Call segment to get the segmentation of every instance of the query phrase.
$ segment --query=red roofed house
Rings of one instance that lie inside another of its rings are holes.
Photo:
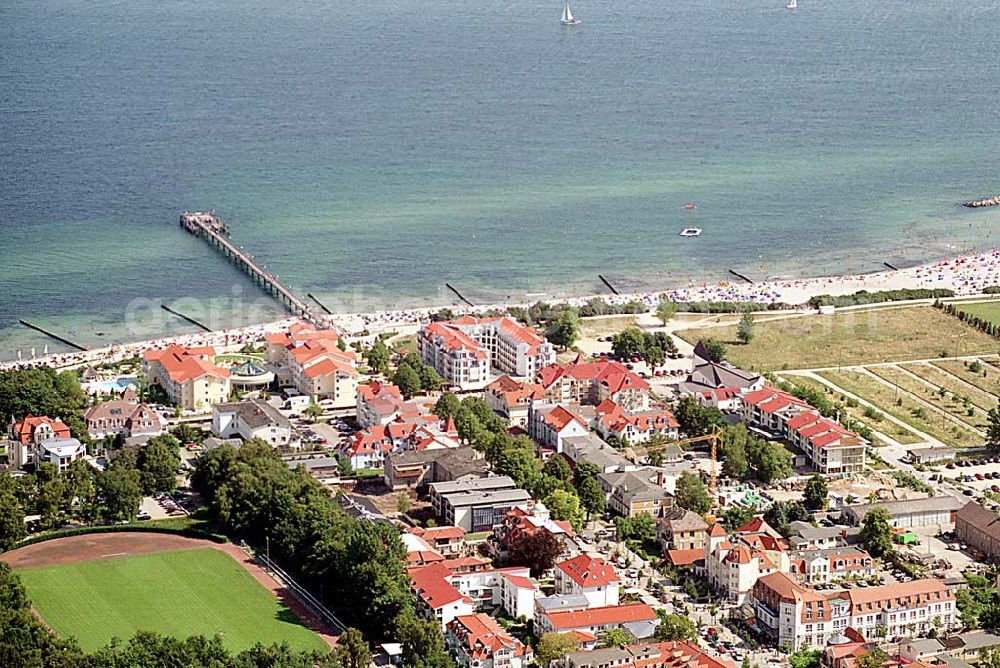
[[[565,633],[573,631],[582,631],[599,637],[611,628],[623,628],[631,632],[633,636],[640,639],[652,637],[659,622],[657,614],[649,605],[639,603],[626,605],[593,608],[575,611],[540,611],[535,617],[535,633],[539,635],[549,632]]]
[[[649,408],[649,384],[635,373],[629,370],[622,363],[611,361],[599,361],[595,362],[583,362],[566,366],[553,364],[541,369],[537,376],[537,382],[544,388],[548,401],[558,403],[576,403],[595,406],[608,399],[613,401],[629,411],[640,411]]]
[[[473,568],[465,567],[466,558],[434,563],[409,570],[412,581],[412,588],[417,598],[417,609],[423,616],[437,618],[444,627],[456,617],[501,607],[511,618],[530,617],[533,613],[535,596],[538,589],[537,583],[530,579],[530,570],[526,567],[489,569],[489,561],[484,561],[482,567],[477,561]]]
[[[564,439],[568,438],[586,436],[590,433],[590,417],[593,413],[593,408],[580,406],[570,406],[546,404],[544,405],[532,404],[529,415],[528,433],[535,441],[543,446],[554,449],[558,453],[562,452]]]
[[[509,425],[519,427],[526,427],[532,402],[544,400],[545,395],[544,390],[540,385],[517,380],[505,374],[491,383],[486,387],[484,398],[487,404],[499,415],[507,420]]]
[[[602,437],[606,439],[611,435],[634,444],[646,442],[655,434],[661,434],[669,438],[677,438],[679,425],[671,412],[664,408],[632,412],[628,412],[620,405],[608,399],[601,402],[595,409],[596,413],[595,428]]]
[[[511,548],[527,536],[533,536],[539,533],[549,533],[563,544],[563,555],[577,548],[573,539],[576,535],[569,522],[552,520],[546,507],[539,500],[530,511],[526,506],[516,506],[509,512],[500,525],[496,527],[487,544],[495,556],[503,560]]]
[[[507,316],[495,318],[479,318],[465,316],[455,320],[430,323],[422,327],[418,335],[418,350],[424,362],[433,367],[449,383],[467,389],[483,387],[489,382],[491,372],[495,371],[530,379],[544,366],[555,361],[555,348],[532,329]]]
[[[214,404],[227,401],[230,393],[229,371],[220,367],[212,362],[215,352],[212,347],[196,348],[187,348],[177,345],[172,345],[162,350],[147,350],[143,356],[143,365],[146,376],[150,383],[163,389],[172,403],[186,410],[195,411],[204,411]]]
[[[556,564],[554,571],[556,593],[564,595],[581,594],[587,597],[591,607],[617,606],[619,599],[619,579],[612,565],[599,558],[594,558],[586,554],[581,554],[573,558]]]
[[[62,444],[71,441],[70,428],[58,418],[53,419],[46,416],[33,416],[29,414],[23,420],[16,422],[11,422],[9,430],[9,437],[11,441],[9,448],[10,463],[16,468],[21,469],[27,464],[33,462],[37,465],[44,456],[44,451],[39,447],[46,443]]]
[[[482,613],[457,617],[446,625],[445,639],[449,648],[454,654],[459,665],[468,668],[523,668],[532,662],[534,657],[532,648],[523,644],[508,633],[489,615]]]
[[[351,349],[341,350],[338,333],[332,330],[318,329],[311,325],[297,322],[285,332],[267,335],[267,360],[277,369],[276,376],[280,384],[295,387],[298,392],[316,399],[329,399],[338,407],[355,407],[359,372],[356,367],[356,355]]]
[[[464,528],[452,526],[442,526],[430,528],[412,527],[405,530],[409,533],[419,536],[438,552],[449,557],[460,555],[464,549],[466,532]]]
[[[397,386],[373,380],[370,384],[360,385],[357,390],[357,398],[356,403],[358,428],[365,429],[377,425],[384,425],[399,415],[404,402],[402,395]]]

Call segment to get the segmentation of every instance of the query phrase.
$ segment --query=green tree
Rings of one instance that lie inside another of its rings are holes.
[[[148,495],[158,492],[172,492],[176,487],[176,473],[180,463],[180,457],[178,451],[179,443],[177,439],[170,435],[166,434],[149,439],[145,447],[138,451],[136,467],[139,471],[142,493]]]
[[[657,346],[648,347],[645,353],[645,359],[649,366],[654,369],[663,365],[666,361],[666,354],[663,349]]]
[[[563,490],[556,490],[544,499],[544,504],[548,507],[551,517],[556,520],[569,521],[576,530],[581,526],[583,517],[580,507],[580,501],[576,494]]]
[[[988,414],[988,421],[986,442],[989,447],[994,448],[1000,448],[1000,407],[993,407]]]
[[[722,433],[719,452],[722,463],[722,471],[723,475],[739,480],[746,480],[749,476],[750,469],[747,459],[747,444],[749,437],[746,427],[742,424],[725,429]]]
[[[338,465],[338,475],[341,477],[347,477],[354,476],[356,473],[350,459],[342,454],[337,455]]]
[[[396,505],[398,513],[404,514],[408,512],[410,507],[410,500],[408,495],[404,492],[397,495],[397,501]]]
[[[536,659],[541,668],[548,668],[552,662],[560,660],[566,655],[579,649],[579,642],[572,634],[562,634],[553,632],[542,635],[537,644],[536,651]]]
[[[873,557],[881,557],[892,552],[892,533],[891,518],[887,510],[883,508],[876,508],[868,511],[864,518],[859,536],[864,547]]]
[[[561,454],[556,454],[547,460],[543,467],[543,471],[545,474],[564,481],[568,480],[572,477],[573,472],[565,458]]]
[[[722,413],[716,408],[704,406],[697,401],[693,396],[688,395],[681,398],[674,409],[674,415],[682,432],[692,437],[705,435],[714,427],[724,427],[728,425]]]
[[[789,533],[789,523],[796,521],[808,521],[810,518],[810,514],[803,504],[792,501],[775,501],[764,514],[764,520],[772,527],[787,537]]]
[[[371,653],[368,645],[359,630],[353,628],[349,628],[338,638],[335,652],[343,668],[368,668],[371,661]]]
[[[790,476],[792,472],[792,457],[780,444],[769,442],[763,439],[750,437],[747,444],[747,456],[756,478],[765,484],[768,484],[775,480]]]
[[[737,338],[741,343],[746,344],[750,343],[753,339],[755,335],[755,322],[754,315],[749,311],[745,311],[742,315],[737,327]]]
[[[317,403],[310,403],[304,410],[305,416],[309,418],[312,423],[315,423],[324,413],[323,407]]]
[[[574,473],[575,484],[579,487],[586,478],[597,478],[602,471],[597,465],[592,462],[585,460],[577,462],[577,463]]]
[[[393,383],[397,386],[404,397],[409,398],[421,391],[422,386],[419,375],[411,366],[405,365],[400,365],[397,369],[393,377]]]
[[[724,343],[715,339],[705,339],[702,343],[710,361],[718,363],[724,361],[726,354],[726,347]]]
[[[455,394],[447,392],[440,396],[434,406],[433,413],[441,419],[446,420],[451,417],[453,417],[462,410],[462,406],[461,402]]]
[[[435,621],[418,619],[411,615],[407,615],[400,618],[396,623],[396,637],[402,644],[402,657],[403,665],[407,668],[454,668],[455,663],[445,646],[439,623]]]
[[[546,336],[550,342],[559,347],[565,349],[571,348],[575,343],[579,335],[580,319],[576,311],[572,309],[564,309],[556,322],[551,325],[546,332]]]
[[[433,367],[422,363],[418,372],[423,391],[428,392],[436,392],[443,386],[444,380]]]
[[[879,648],[874,648],[863,653],[856,658],[855,663],[855,668],[881,668],[889,659],[888,654]]]
[[[826,478],[818,473],[814,473],[806,482],[804,490],[804,502],[807,508],[811,510],[822,510],[827,507],[829,490]]]
[[[97,476],[97,486],[100,494],[103,499],[102,513],[105,518],[112,521],[133,520],[137,514],[142,495],[140,472],[132,467],[113,464]]]
[[[24,511],[17,499],[12,492],[0,489],[0,551],[7,551],[26,536],[26,529],[24,521]]]
[[[615,335],[612,340],[612,348],[615,355],[626,358],[644,354],[646,349],[646,342],[644,334],[638,327],[630,327]]]
[[[685,471],[677,478],[675,489],[675,501],[678,506],[699,514],[705,514],[712,508],[712,502],[705,484],[700,475],[689,471]]]
[[[500,475],[507,475],[514,481],[516,486],[526,489],[533,489],[541,478],[541,466],[530,449],[516,445],[502,449],[494,463],[495,468]]]
[[[655,639],[662,642],[682,640],[694,640],[697,636],[697,630],[694,621],[686,616],[678,614],[670,614],[661,609],[656,611],[660,618],[660,622],[656,629],[655,634]]]
[[[749,509],[736,506],[731,506],[722,513],[720,518],[720,522],[725,529],[729,532],[733,532],[739,527],[750,521],[754,516],[753,511]]]
[[[37,509],[41,519],[41,526],[48,529],[58,526],[63,520],[65,516],[65,499],[67,495],[67,487],[64,481],[57,476],[40,478],[37,500]],[[47,462],[41,466],[53,466]]]
[[[600,637],[600,646],[604,648],[615,647],[632,644],[636,642],[636,638],[631,632],[624,628],[618,627],[607,629]]]
[[[370,368],[384,375],[388,372],[389,363],[391,357],[390,352],[380,337],[373,344],[366,354],[366,359]]]
[[[191,443],[201,443],[205,437],[205,432],[201,429],[188,424],[180,424],[172,429],[170,433],[182,444]]]
[[[822,654],[822,650],[814,649],[803,649],[788,655],[788,659],[792,668],[819,668]]]
[[[588,520],[591,515],[601,515],[605,512],[606,502],[605,494],[596,478],[592,477],[585,477],[578,487],[578,493],[581,504],[588,514]]]
[[[656,318],[660,320],[663,326],[666,326],[669,321],[674,317],[677,311],[677,304],[666,297],[662,297],[658,304],[655,311]]]

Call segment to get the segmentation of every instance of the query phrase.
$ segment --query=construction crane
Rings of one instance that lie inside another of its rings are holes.
[[[717,466],[718,446],[721,435],[719,427],[715,424],[709,434],[672,441],[644,447],[647,457],[652,452],[664,450],[669,446],[678,446],[689,445],[708,442],[710,450],[710,465],[708,490],[711,500],[711,507],[710,516],[713,521],[718,506],[717,487]]]

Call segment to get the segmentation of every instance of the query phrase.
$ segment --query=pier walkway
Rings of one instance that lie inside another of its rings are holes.
[[[259,266],[252,256],[235,246],[229,239],[229,226],[213,212],[185,212],[180,215],[179,225],[190,233],[202,238],[233,261],[236,266],[250,276],[253,281],[273,296],[293,314],[313,323],[318,326],[324,326],[328,324],[323,316],[279,281],[277,277]]]

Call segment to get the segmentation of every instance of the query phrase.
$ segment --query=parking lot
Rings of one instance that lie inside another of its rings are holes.
[[[940,469],[945,476],[955,478],[980,492],[989,490],[994,491],[1000,491],[1000,457],[992,457],[987,459],[967,460],[961,460],[951,463]],[[995,485],[997,489],[992,489]]]

